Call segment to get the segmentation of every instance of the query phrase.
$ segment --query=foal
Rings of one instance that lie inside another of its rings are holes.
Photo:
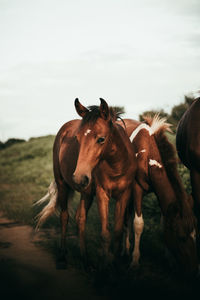
[[[86,218],[89,209],[95,194],[97,199],[99,213],[101,221],[101,233],[103,250],[105,259],[109,257],[110,235],[108,225],[109,199],[112,197],[116,199],[115,214],[114,237],[114,248],[115,254],[120,252],[125,210],[129,199],[132,187],[134,183],[136,168],[136,157],[131,143],[123,127],[116,123],[117,116],[114,113],[108,106],[105,100],[101,99],[100,107],[94,106],[86,108],[76,98],[75,103],[76,112],[82,117],[82,120],[72,120],[63,125],[56,136],[53,149],[53,163],[55,182],[52,192],[53,196],[48,204],[40,214],[39,224],[45,221],[48,216],[54,211],[56,207],[60,207],[60,215],[62,231],[61,238],[61,250],[65,253],[66,230],[69,216],[67,203],[70,195],[74,190],[79,191],[81,195],[79,208],[76,215],[79,231],[81,253],[85,255],[85,238],[84,238]]]
[[[140,254],[139,248],[140,238],[143,230],[144,224],[142,213],[142,200],[145,193],[154,192],[157,196],[164,220],[164,234],[166,245],[173,254],[181,267],[186,273],[192,273],[196,272],[198,267],[195,238],[196,221],[192,211],[189,197],[185,191],[177,170],[176,154],[173,145],[169,142],[164,134],[165,130],[169,130],[169,124],[165,123],[165,119],[160,119],[157,115],[153,119],[147,118],[145,123],[141,123],[130,119],[125,119],[126,130],[136,152],[137,164],[136,180],[137,182],[133,190],[134,198],[135,216],[134,220],[135,242],[132,261],[132,265],[138,265]]]

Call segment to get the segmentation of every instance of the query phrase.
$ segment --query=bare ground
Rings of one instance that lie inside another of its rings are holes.
[[[35,232],[32,227],[18,224],[6,218],[0,212],[0,298],[6,300],[15,298],[19,299],[38,300],[42,299],[71,300],[87,299],[102,300],[114,299],[116,300],[137,298],[144,299],[152,298],[157,299],[180,299],[184,300],[199,294],[199,287],[200,279],[196,282],[183,281],[171,272],[169,268],[161,268],[159,264],[153,263],[143,261],[140,267],[129,274],[128,270],[124,267],[103,272],[95,270],[89,273],[69,265],[67,269],[59,271],[56,267],[56,260],[52,248],[48,248],[48,235],[50,239],[55,238],[56,232],[51,229]],[[45,243],[47,248],[43,248]]]
[[[18,299],[70,299],[93,299],[95,300],[107,298],[98,296],[87,278],[83,272],[74,269],[70,267],[65,270],[57,270],[54,257],[47,251],[36,244],[42,237],[42,233],[35,233],[32,227],[17,224],[5,218],[1,212],[0,217],[0,285],[1,295],[5,295],[3,299],[10,299],[14,297]]]

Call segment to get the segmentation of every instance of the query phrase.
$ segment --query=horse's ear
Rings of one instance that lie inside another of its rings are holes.
[[[81,116],[83,118],[89,110],[85,107],[79,102],[78,98],[76,98],[74,103],[75,105],[76,110],[80,117]]]
[[[106,120],[109,120],[110,118],[110,113],[109,108],[107,103],[104,99],[100,98],[101,103],[100,106],[100,113],[102,118]]]

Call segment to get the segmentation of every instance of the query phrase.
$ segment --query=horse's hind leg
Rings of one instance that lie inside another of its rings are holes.
[[[76,220],[78,227],[79,234],[79,238],[81,255],[86,261],[86,255],[85,236],[85,230],[86,224],[87,214],[91,206],[93,199],[93,195],[89,194],[81,193],[81,197],[80,201],[76,214]]]
[[[133,192],[134,194],[134,201],[135,211],[135,215],[133,223],[135,240],[134,243],[134,248],[132,256],[132,260],[131,265],[132,267],[137,266],[139,265],[140,251],[140,241],[141,235],[143,231],[144,226],[144,222],[142,214],[142,203],[143,191],[139,185],[137,184],[136,184]]]

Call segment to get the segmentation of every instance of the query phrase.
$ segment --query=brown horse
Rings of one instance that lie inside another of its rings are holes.
[[[105,100],[101,99],[100,107],[94,106],[87,108],[80,104],[79,100],[76,98],[75,103],[76,111],[83,120],[72,120],[63,125],[56,136],[53,149],[53,164],[55,183],[51,184],[48,195],[43,198],[39,203],[43,202],[49,195],[51,198],[48,204],[39,215],[39,225],[46,220],[47,217],[54,212],[56,207],[60,207],[60,215],[62,231],[61,238],[61,250],[65,253],[66,229],[69,217],[68,210],[68,199],[73,191],[79,191],[81,195],[79,207],[77,211],[76,218],[78,224],[79,232],[81,253],[85,255],[85,241],[84,237],[85,229],[86,217],[94,196],[96,193],[99,213],[101,221],[101,233],[103,249],[105,258],[109,258],[110,234],[108,228],[109,198],[116,198],[114,234],[115,232],[114,247],[116,255],[120,250],[123,231],[124,215],[134,182],[136,169],[136,156],[131,143],[123,127],[116,123],[117,117],[113,110],[109,108]]]
[[[164,132],[169,129],[169,125],[165,121],[157,116],[152,119],[148,118],[144,123],[128,119],[124,119],[126,130],[135,150],[138,164],[136,175],[136,184],[133,191],[134,197],[135,216],[134,221],[135,242],[132,260],[132,265],[137,265],[139,261],[140,253],[139,249],[140,237],[142,233],[144,224],[142,213],[142,199],[145,193],[154,192],[157,196],[163,217],[164,233],[165,241],[166,245],[170,251],[175,257],[177,262],[186,273],[196,273],[198,265],[194,235],[195,233],[195,220],[190,203],[189,197],[186,193],[183,186],[177,170],[176,154],[173,146],[168,140]],[[127,237],[127,252],[129,248],[128,235]]]
[[[176,140],[176,145],[178,154],[180,159],[185,166],[190,170],[190,174],[192,190],[192,194],[194,201],[194,212],[197,218],[198,226],[197,242],[199,255],[200,255],[200,96],[193,101],[193,102],[184,114],[179,122],[177,129]]]

